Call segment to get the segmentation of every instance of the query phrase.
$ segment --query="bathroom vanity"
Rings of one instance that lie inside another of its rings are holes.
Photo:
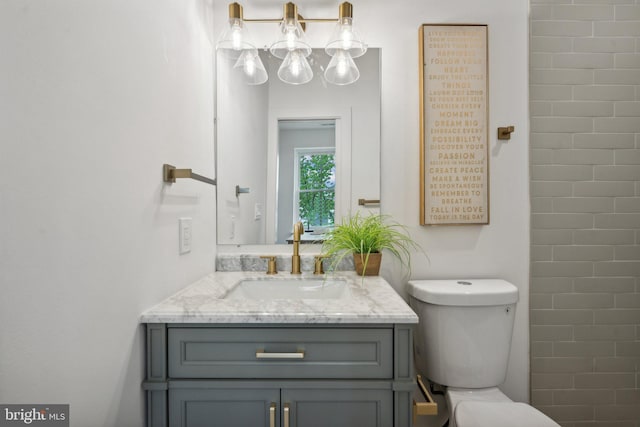
[[[191,427],[204,426],[324,427],[328,426],[407,427],[411,425],[412,397],[415,385],[412,351],[412,328],[418,321],[417,315],[381,276],[362,278],[351,272],[342,272],[323,278],[305,274],[298,276],[283,273],[271,276],[254,272],[216,272],[205,277],[142,314],[141,321],[146,324],[147,366],[143,387],[147,394],[147,426]],[[290,298],[284,298],[275,291],[277,285],[291,285],[290,280],[300,284]],[[258,296],[239,293],[238,287],[264,286],[268,291]]]

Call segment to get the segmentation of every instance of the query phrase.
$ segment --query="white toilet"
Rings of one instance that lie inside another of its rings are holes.
[[[518,289],[507,281],[496,279],[478,279],[474,280],[409,280],[408,289],[411,307],[419,316],[419,325],[414,334],[415,358],[418,372],[435,383],[446,387],[446,398],[449,409],[449,427],[548,427],[560,425],[529,405],[512,401],[496,387],[505,381],[518,293]]]

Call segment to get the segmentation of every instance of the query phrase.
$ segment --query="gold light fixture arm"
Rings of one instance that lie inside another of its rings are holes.
[[[193,173],[191,169],[178,169],[174,166],[167,164],[163,164],[163,181],[167,183],[173,183],[179,178],[189,178],[206,183],[212,185],[217,185],[216,180],[194,173]]]
[[[235,2],[229,4],[229,18],[235,19],[239,19],[243,20],[243,9],[242,7],[239,3]]]
[[[339,9],[339,19],[346,18],[352,18],[353,16],[353,5],[348,2],[344,2],[340,4]]]
[[[283,8],[283,18],[270,18],[252,19],[242,18],[242,6],[237,3],[231,3],[229,6],[229,18],[238,17],[247,22],[267,23],[272,22],[280,22],[286,19],[293,19],[293,17],[297,17],[298,22],[302,23],[315,22],[336,22],[345,17],[353,18],[353,7],[351,3],[347,2],[343,2],[339,7],[339,18],[305,18],[297,13],[297,5],[291,2],[287,2]]]
[[[297,7],[294,3],[290,2],[289,2],[284,5],[283,13],[285,21],[286,20],[292,20],[296,19],[298,15],[297,11]]]

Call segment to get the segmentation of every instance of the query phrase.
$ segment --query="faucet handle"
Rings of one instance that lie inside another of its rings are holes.
[[[324,274],[323,265],[323,259],[327,258],[327,255],[315,255],[314,257],[315,261],[314,266],[314,275],[320,275]]]
[[[269,255],[267,256],[260,256],[260,258],[268,260],[267,265],[267,270],[266,274],[270,275],[271,274],[277,274],[277,270],[276,257],[275,255]]]

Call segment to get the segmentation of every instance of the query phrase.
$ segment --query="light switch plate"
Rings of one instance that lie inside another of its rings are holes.
[[[179,219],[179,254],[185,254],[191,252],[192,238],[192,218],[186,217]]]

